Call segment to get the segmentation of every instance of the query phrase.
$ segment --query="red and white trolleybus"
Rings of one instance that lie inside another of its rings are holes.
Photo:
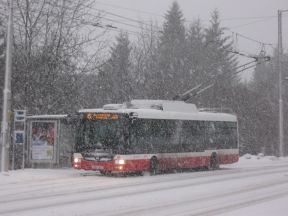
[[[108,104],[100,109],[84,109],[79,111],[79,116],[80,120],[77,129],[75,152],[73,156],[73,167],[77,169],[92,170],[100,171],[102,174],[109,173],[123,173],[148,171],[152,174],[162,171],[172,169],[186,169],[204,167],[214,169],[218,167],[222,164],[230,164],[238,161],[239,157],[237,119],[235,115],[224,113],[204,111],[198,110],[195,105],[179,101],[151,100],[132,100],[131,102],[122,104]]]

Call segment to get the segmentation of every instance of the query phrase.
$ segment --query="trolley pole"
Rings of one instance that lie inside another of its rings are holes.
[[[9,150],[11,138],[10,135],[10,127],[9,122],[10,124],[11,102],[11,80],[12,58],[12,49],[13,43],[12,45],[13,26],[13,22],[12,18],[13,14],[13,0],[10,0],[9,3],[10,4],[8,25],[7,36],[6,60],[5,76],[5,80],[3,94],[3,114],[1,132],[1,142],[2,146],[1,157],[1,172],[8,172],[9,164]]]
[[[284,134],[283,115],[283,98],[282,100],[283,94],[283,87],[282,68],[282,59],[283,55],[282,36],[282,14],[283,12],[287,12],[288,10],[278,10],[278,63],[277,61],[278,66],[279,86],[279,157],[283,157],[284,155]]]

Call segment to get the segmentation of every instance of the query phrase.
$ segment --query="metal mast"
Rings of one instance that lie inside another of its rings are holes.
[[[278,10],[278,65],[279,85],[279,156],[282,157],[284,156],[284,133],[283,114],[283,98],[282,100],[283,94],[283,87],[282,68],[282,59],[283,55],[282,36],[282,12],[287,12],[288,10]]]
[[[1,172],[7,172],[9,167],[9,148],[11,139],[10,134],[10,127],[9,125],[11,109],[11,80],[12,58],[12,49],[13,43],[12,45],[13,26],[13,22],[12,18],[13,14],[13,0],[10,0],[9,3],[10,3],[9,8],[10,6],[9,15],[8,25],[7,38],[6,59],[5,80],[3,94],[3,114],[1,132],[1,142],[2,146],[1,157]]]

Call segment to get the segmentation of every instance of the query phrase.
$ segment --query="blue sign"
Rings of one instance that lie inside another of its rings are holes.
[[[15,135],[15,143],[18,144],[23,144],[24,142],[24,133],[22,132],[16,132]]]

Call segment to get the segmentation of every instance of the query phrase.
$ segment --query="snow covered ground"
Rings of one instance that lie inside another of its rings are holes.
[[[106,177],[94,172],[79,171],[71,169],[29,169],[13,171],[0,174],[0,215],[25,215],[29,216],[66,215],[72,216],[105,215],[179,215],[209,215],[234,216],[243,215],[247,216],[262,215],[288,216],[288,158],[260,157],[245,155],[235,164],[223,166],[218,171],[199,171],[179,173],[173,173],[154,176]]]

